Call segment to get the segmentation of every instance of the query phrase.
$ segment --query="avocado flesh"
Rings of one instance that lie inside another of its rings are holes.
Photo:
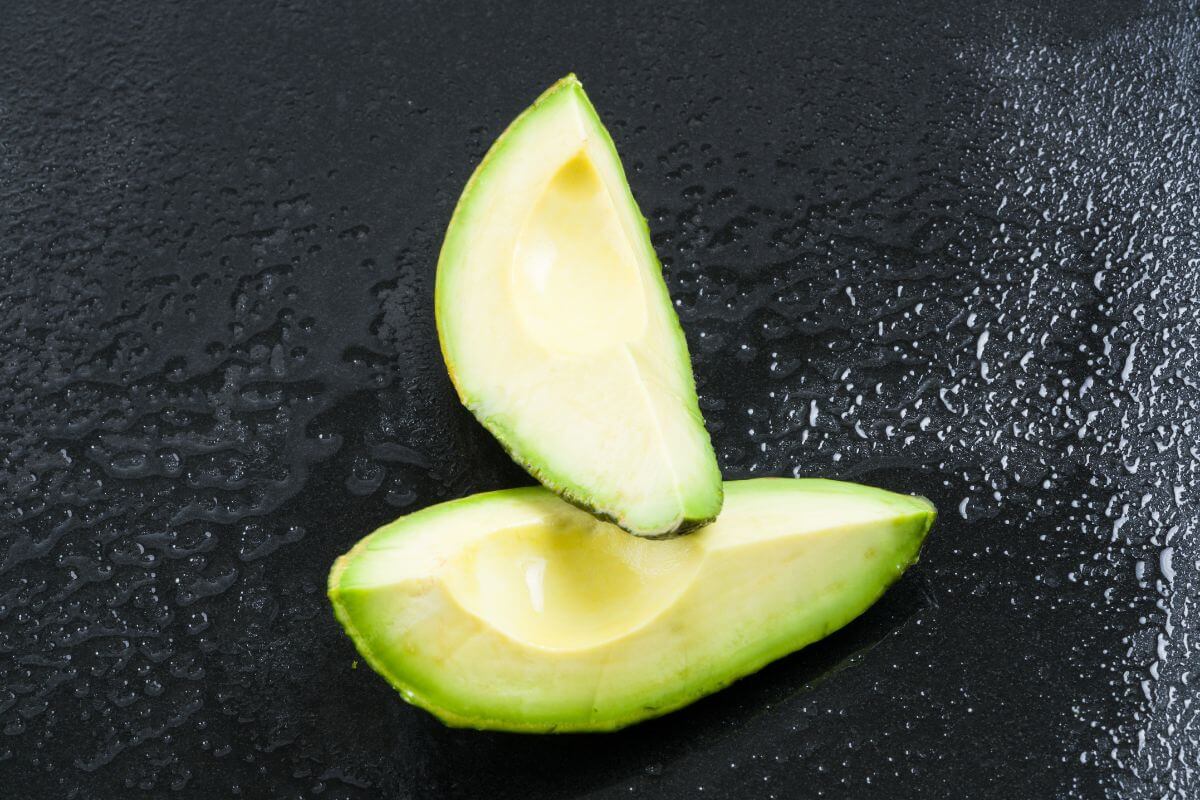
[[[435,308],[443,355],[461,400],[522,466],[552,491],[635,534],[655,539],[677,535],[715,518],[722,506],[720,471],[699,409],[687,347],[642,216],[630,191],[612,141],[574,75],[556,83],[499,137],[468,183],[449,226],[438,265]]]
[[[328,590],[337,616],[365,659],[410,701],[455,726],[530,732],[613,730],[679,708],[833,632],[861,614],[915,559],[936,512],[928,500],[826,479],[767,479],[727,482],[722,517],[689,536],[654,542],[636,538],[571,506],[541,487],[498,491],[438,505],[400,519],[368,536],[336,562]]]

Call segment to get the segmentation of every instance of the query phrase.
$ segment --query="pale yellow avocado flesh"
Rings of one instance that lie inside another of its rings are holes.
[[[761,479],[725,483],[725,507],[720,519],[688,536],[657,542],[634,537],[567,504],[541,487],[493,492],[435,506],[400,519],[364,539],[334,565],[328,588],[337,615],[365,659],[408,699],[455,726],[534,732],[611,730],[678,708],[834,631],[862,613],[915,559],[936,512],[927,500],[854,484],[823,480]]]
[[[554,492],[636,534],[649,537],[670,537],[715,518],[721,507],[721,480],[713,450],[699,410],[687,348],[643,219],[629,189],[613,144],[577,80],[571,75],[554,85],[497,140],[465,189],[449,227],[438,266],[435,313],[446,364],[463,402],[524,467]]]

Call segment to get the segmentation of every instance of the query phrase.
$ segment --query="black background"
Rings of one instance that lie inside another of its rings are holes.
[[[1133,4],[741,3],[217,3],[3,3],[0,26],[0,792],[11,798],[425,798],[1194,797],[1200,790],[1194,675],[1198,654],[1195,526],[1198,388],[1198,16],[1184,7]],[[824,474],[929,495],[942,511],[920,564],[866,616],[831,638],[683,711],[614,735],[540,738],[449,730],[404,703],[356,657],[329,612],[322,586],[332,560],[378,524],[437,501],[529,481],[457,404],[439,356],[431,307],[436,250],[460,189],[488,145],[521,109],[566,71],[578,72],[615,139],[651,228],[691,346],[701,398],[726,476]]]

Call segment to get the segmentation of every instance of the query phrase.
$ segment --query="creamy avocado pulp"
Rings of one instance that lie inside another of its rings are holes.
[[[926,500],[854,484],[814,479],[758,479],[725,483],[725,508],[719,520],[685,537],[656,542],[639,539],[568,504],[540,487],[492,492],[428,508],[379,529],[338,560],[330,576],[329,591],[337,615],[366,660],[408,699],[453,725],[517,731],[594,731],[615,729],[681,707],[843,626],[864,611],[915,559],[936,512]]]
[[[698,405],[688,351],[643,218],[630,191],[612,141],[576,78],[569,76],[555,84],[499,137],[464,189],[446,235],[438,266],[435,306],[439,335],[448,369],[462,401],[528,471],[554,492],[636,534],[656,538],[678,535],[716,517],[721,507],[721,476]]]

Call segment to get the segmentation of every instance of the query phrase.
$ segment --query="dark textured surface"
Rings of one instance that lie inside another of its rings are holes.
[[[190,6],[132,3],[4,3],[0,28],[0,794],[25,798],[420,798],[1197,797],[1200,785],[1195,665],[1200,657],[1195,522],[1198,407],[1200,22],[1194,10],[1175,6],[960,4],[789,3],[747,14],[669,2],[566,12],[563,6],[207,2]],[[458,191],[488,144],[545,86],[575,69],[613,132],[652,230],[692,346],[700,392],[726,475],[835,475],[929,495],[943,511],[920,565],[857,624],[684,712],[612,736],[540,738],[449,731],[403,703],[356,658],[322,597],[331,560],[379,523],[439,500],[528,481],[457,404],[439,358],[431,310],[435,254]]]

